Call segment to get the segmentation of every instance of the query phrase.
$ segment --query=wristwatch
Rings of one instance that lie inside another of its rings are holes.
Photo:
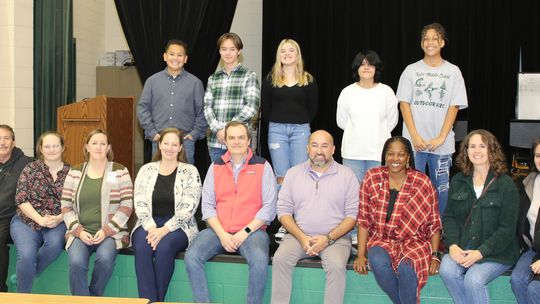
[[[442,253],[437,251],[436,252],[432,252],[432,257],[436,258],[440,261],[442,258]]]
[[[328,245],[331,245],[335,243],[335,240],[331,238],[332,237],[328,234],[325,236],[327,237],[327,241]]]
[[[252,230],[248,227],[246,226],[244,229],[244,231],[248,234],[250,234]]]

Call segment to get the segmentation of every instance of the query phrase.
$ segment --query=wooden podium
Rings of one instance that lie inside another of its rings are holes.
[[[114,156],[114,161],[122,164],[128,168],[130,174],[134,179],[134,97],[109,97],[102,95],[90,99],[86,99],[75,103],[62,106],[57,108],[57,130],[64,137],[65,141],[64,161],[71,165],[75,165],[84,162],[84,156],[83,151],[86,137],[91,130],[98,128],[103,129],[109,134]]]

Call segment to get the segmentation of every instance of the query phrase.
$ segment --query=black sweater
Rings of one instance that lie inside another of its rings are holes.
[[[310,123],[317,113],[318,101],[318,88],[315,80],[304,86],[293,85],[292,87],[284,86],[280,88],[273,86],[269,77],[265,77],[262,85],[261,102],[261,107],[264,120],[277,123],[303,124]]]
[[[6,163],[0,163],[0,220],[10,219],[14,215],[15,209],[15,195],[18,179],[22,171],[27,164],[31,162],[31,158],[25,156],[21,149],[15,147],[13,150],[9,159]]]

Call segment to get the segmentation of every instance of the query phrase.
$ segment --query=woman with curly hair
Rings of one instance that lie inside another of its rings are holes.
[[[513,180],[507,174],[506,160],[501,147],[494,135],[485,130],[479,129],[469,133],[461,144],[456,163],[461,172],[453,177],[450,184],[448,204],[443,217],[443,235],[450,252],[443,257],[440,269],[440,274],[452,298],[455,303],[489,303],[487,284],[506,271],[516,262],[519,254],[518,244],[515,235],[519,209],[519,196]]]

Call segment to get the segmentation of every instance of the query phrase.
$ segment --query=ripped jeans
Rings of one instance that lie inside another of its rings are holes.
[[[309,123],[303,124],[290,124],[269,122],[268,144],[272,162],[276,177],[284,177],[288,169],[296,165],[304,162],[308,160],[307,150],[307,146],[310,133],[310,127]]]
[[[438,194],[440,216],[442,218],[447,203],[448,197],[450,170],[452,163],[452,154],[444,155],[439,155],[431,153],[421,152],[415,152],[415,166],[418,171],[425,173],[427,164],[430,178]]]

